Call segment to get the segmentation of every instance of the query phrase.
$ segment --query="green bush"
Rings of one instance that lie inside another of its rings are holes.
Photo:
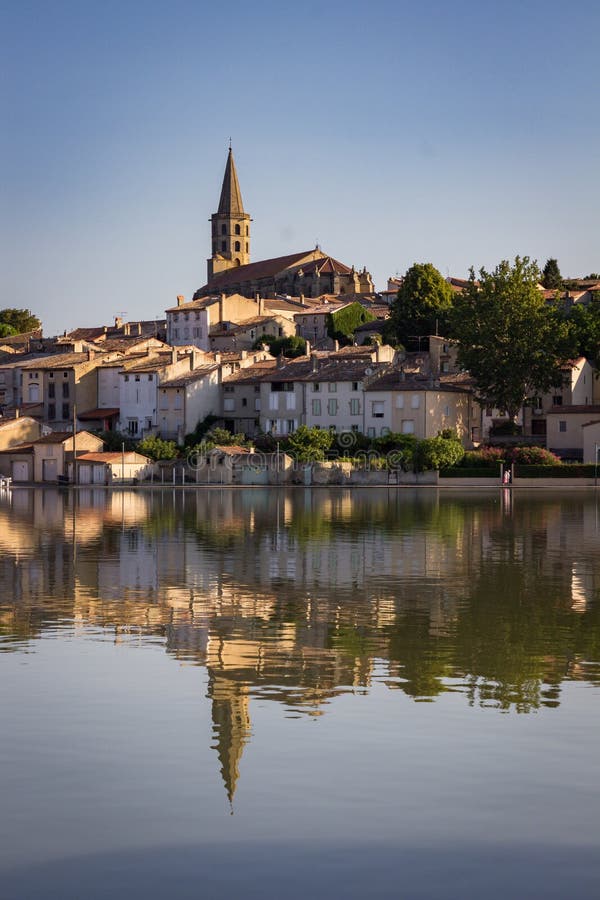
[[[171,460],[176,458],[178,454],[177,444],[173,441],[167,441],[155,436],[149,436],[139,441],[136,448],[138,452],[154,460]]]
[[[417,471],[445,468],[457,465],[463,457],[465,452],[463,446],[459,441],[438,436],[438,437],[425,439],[418,442],[414,455],[414,464]]]
[[[481,447],[477,450],[473,451],[466,451],[459,465],[460,467],[471,468],[475,468],[488,467],[493,468],[496,473],[499,469],[499,464],[505,460],[507,451],[503,448],[495,447]]]

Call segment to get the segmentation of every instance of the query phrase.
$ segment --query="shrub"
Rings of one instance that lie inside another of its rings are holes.
[[[454,466],[463,458],[465,451],[460,441],[439,437],[424,439],[418,443],[414,456],[415,468],[418,470],[437,469]]]
[[[560,458],[544,448],[537,446],[518,446],[506,451],[507,462],[523,465],[562,465]]]
[[[519,425],[511,420],[506,420],[493,425],[490,429],[490,434],[495,436],[508,435],[522,435],[522,426]]]
[[[473,451],[466,451],[459,465],[462,467],[489,467],[497,470],[500,463],[506,459],[506,450],[503,448],[485,446]]]
[[[178,453],[177,444],[173,441],[166,441],[155,436],[149,436],[139,441],[137,449],[140,453],[154,460],[171,460],[177,457]]]

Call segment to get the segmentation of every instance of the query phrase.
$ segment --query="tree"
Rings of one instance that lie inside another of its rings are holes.
[[[334,436],[327,430],[315,428],[310,428],[305,425],[300,425],[297,430],[288,437],[287,445],[290,451],[297,461],[307,463],[321,461],[325,458],[326,451],[330,449]]]
[[[136,449],[142,454],[154,460],[171,460],[176,458],[178,454],[177,446],[174,441],[167,441],[155,436],[150,435],[139,441]]]
[[[600,297],[593,296],[591,302],[586,306],[580,303],[575,304],[565,312],[565,317],[574,339],[575,345],[575,355],[584,356],[597,366],[600,362]]]
[[[549,290],[554,289],[558,290],[562,288],[563,284],[563,280],[559,268],[557,260],[553,258],[549,258],[546,262],[543,270],[541,282],[545,288]]]
[[[481,403],[506,411],[510,419],[514,421],[520,409],[530,396],[560,385],[562,378],[561,368],[573,353],[573,344],[569,328],[556,305],[547,303],[538,286],[540,275],[537,265],[526,257],[516,257],[513,266],[507,261],[501,262],[492,273],[481,268],[477,282],[473,268],[466,288],[456,299],[453,320],[454,335],[458,341],[458,364],[473,376],[477,384],[477,396]]]
[[[591,273],[586,276],[585,276],[584,280],[600,280],[600,273]]]
[[[269,348],[269,352],[274,356],[278,356],[281,354],[287,358],[294,358],[302,356],[306,353],[306,343],[305,339],[297,335],[292,335],[281,338],[277,338],[272,335],[263,335],[254,342],[253,347],[254,350],[262,349],[263,344],[267,344]]]
[[[41,328],[41,322],[39,318],[32,314],[30,310],[26,309],[7,308],[0,311],[0,322],[10,326],[15,329],[15,333],[19,334],[36,330]]]
[[[408,346],[417,337],[440,333],[449,336],[448,330],[450,313],[453,305],[453,292],[449,284],[431,263],[415,263],[406,273],[396,299],[391,305],[391,315],[387,335]]]
[[[368,322],[374,321],[376,318],[372,313],[358,302],[354,301],[341,309],[335,310],[327,316],[327,326],[328,334],[332,339],[337,340],[343,345],[347,345],[353,343],[355,330],[361,325]]]
[[[447,437],[440,435],[434,438],[422,439],[417,445],[414,459],[417,470],[438,469],[453,466],[460,462],[464,455],[465,451],[460,441],[454,437]]]
[[[0,338],[2,338],[16,335],[17,333],[16,329],[12,326],[6,323],[0,322]]]

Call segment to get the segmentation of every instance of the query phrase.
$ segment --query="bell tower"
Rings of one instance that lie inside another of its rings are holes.
[[[232,151],[230,145],[222,186],[218,211],[211,216],[212,257],[207,260],[208,282],[216,273],[250,263],[250,216],[245,212]]]

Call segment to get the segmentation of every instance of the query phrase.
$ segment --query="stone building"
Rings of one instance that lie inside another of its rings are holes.
[[[211,294],[238,294],[252,298],[259,294],[266,298],[281,294],[296,296],[317,297],[326,294],[374,294],[374,286],[371,276],[365,268],[359,271],[336,260],[322,251],[317,245],[316,249],[251,263],[250,258],[250,215],[245,211],[231,147],[227,160],[218,209],[211,217],[212,243],[212,254],[207,263],[207,283],[194,294],[195,299]]]

